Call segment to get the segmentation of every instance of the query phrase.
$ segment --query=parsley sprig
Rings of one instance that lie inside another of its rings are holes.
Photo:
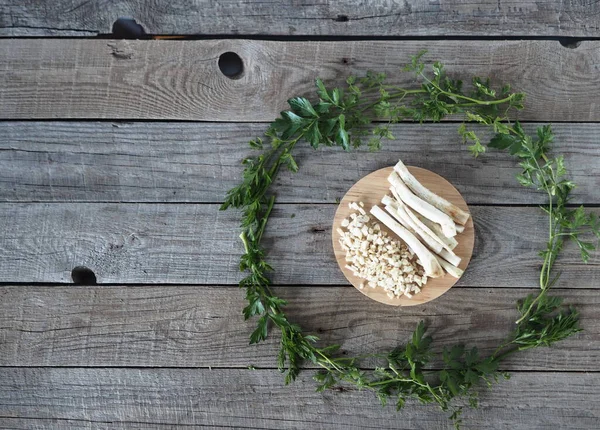
[[[534,188],[547,194],[547,205],[541,207],[548,216],[548,237],[546,248],[538,253],[543,260],[540,271],[539,280],[540,292],[537,297],[530,301],[524,310],[518,322],[525,320],[537,304],[544,298],[551,286],[556,283],[560,275],[551,276],[553,266],[564,244],[565,238],[574,241],[580,250],[582,260],[587,263],[589,259],[589,252],[596,248],[593,242],[582,239],[588,232],[600,239],[600,221],[595,214],[586,212],[583,206],[572,208],[568,206],[571,191],[575,188],[575,184],[567,178],[567,173],[562,156],[550,157],[549,153],[554,137],[550,125],[538,127],[536,136],[529,136],[518,121],[511,125],[500,121],[508,121],[508,118],[500,118],[487,115],[468,114],[470,119],[493,128],[496,133],[487,145],[489,147],[508,151],[520,160],[519,165],[523,170],[516,178],[522,186]],[[474,146],[480,145],[480,142],[464,124],[458,130],[464,139],[474,141]]]
[[[519,351],[553,344],[579,331],[577,310],[563,308],[561,299],[547,294],[559,277],[552,275],[552,269],[566,239],[573,239],[586,262],[594,243],[582,239],[584,233],[591,232],[600,238],[600,222],[582,207],[573,209],[568,206],[570,191],[576,186],[567,179],[563,158],[549,156],[553,136],[550,126],[538,127],[537,136],[529,136],[518,122],[510,123],[509,112],[523,108],[524,95],[505,86],[499,91],[494,90],[488,81],[473,77],[469,91],[464,90],[462,81],[449,78],[442,64],[437,62],[427,71],[420,52],[404,70],[414,74],[416,81],[414,88],[403,88],[387,83],[385,74],[369,72],[363,78],[349,77],[344,88],[327,88],[321,80],[316,81],[318,99],[314,104],[302,96],[289,99],[290,109],[283,112],[269,127],[263,137],[252,140],[249,145],[259,153],[243,160],[244,170],[242,182],[228,193],[221,209],[236,208],[242,210],[241,239],[245,249],[240,261],[240,270],[248,274],[239,283],[246,292],[247,306],[243,309],[244,318],[257,318],[257,326],[250,336],[250,343],[257,343],[266,339],[272,326],[278,328],[281,336],[277,362],[287,384],[295,379],[303,361],[309,361],[321,369],[315,376],[320,391],[342,383],[373,391],[384,405],[393,398],[397,408],[402,408],[408,399],[416,399],[423,403],[435,403],[450,415],[456,426],[460,425],[461,407],[452,403],[455,398],[467,398],[471,407],[477,407],[478,387],[482,384],[489,386],[504,374],[497,369],[500,361]],[[461,345],[445,349],[435,362],[444,364],[440,370],[433,370],[431,365],[435,357],[431,350],[432,338],[426,335],[424,322],[419,323],[410,340],[386,353],[367,354],[361,357],[345,357],[338,353],[339,345],[319,346],[317,336],[304,334],[300,326],[289,321],[284,312],[286,301],[272,294],[269,273],[273,270],[260,243],[276,198],[270,188],[281,166],[295,172],[299,169],[292,152],[298,143],[307,143],[316,149],[322,145],[339,146],[348,151],[366,144],[370,150],[379,150],[383,139],[394,139],[388,125],[405,120],[438,122],[449,115],[463,115],[465,122],[457,130],[476,157],[486,151],[479,134],[469,126],[473,122],[483,124],[495,133],[487,147],[508,151],[520,160],[522,172],[516,177],[521,184],[547,193],[549,203],[543,207],[548,216],[549,233],[547,247],[540,254],[543,261],[540,271],[540,292],[516,303],[519,314],[515,329],[491,355],[482,356],[475,347],[468,349]],[[363,369],[364,359],[380,361],[375,369]]]

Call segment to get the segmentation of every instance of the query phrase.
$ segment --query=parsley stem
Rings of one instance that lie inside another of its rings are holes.
[[[318,355],[320,355],[323,361],[323,362],[317,360],[317,364],[318,364],[322,367],[327,370],[330,370],[330,367],[325,366],[324,362],[328,364],[338,372],[343,372],[343,369],[339,368],[332,360],[319,349],[315,347],[315,353],[316,351]]]
[[[538,157],[529,145],[523,145],[528,151],[530,160],[534,163],[537,178],[540,183],[541,188],[547,192],[548,198],[548,240],[547,249],[544,254],[544,260],[540,271],[539,282],[541,291],[538,295],[532,302],[522,315],[516,322],[517,325],[527,318],[535,305],[541,300],[549,286],[550,275],[555,257],[556,249],[556,237],[554,233],[554,228],[553,204],[554,198],[551,191],[551,186],[548,182],[548,179],[538,161]],[[549,160],[542,154],[546,162]]]
[[[473,103],[469,104],[464,104],[461,106],[487,106],[501,104],[508,102],[515,96],[512,94],[508,96],[503,99],[493,100],[480,100],[459,94],[454,93],[443,90],[441,87],[431,80],[421,72],[420,75],[424,80],[430,84],[442,94],[447,96],[451,98],[457,98],[469,101]]]
[[[239,237],[242,241],[244,248],[246,254],[249,254],[249,247],[248,240],[246,234],[246,230],[244,230],[240,233]]]
[[[492,356],[494,361],[499,362],[503,360],[508,356],[520,350],[520,348],[516,347],[507,350],[501,354],[498,355],[497,356],[495,352]],[[503,348],[513,343],[512,342],[512,341],[505,344],[501,347]]]
[[[275,196],[273,194],[269,199],[267,205],[267,207],[262,217],[261,224],[259,229],[257,233],[257,242],[260,243],[263,234],[269,217],[274,205],[275,200]]]
[[[400,98],[399,102],[404,99],[408,95],[413,94],[426,93],[426,90],[421,89],[413,90],[408,90],[399,88],[395,88],[397,92],[389,94],[389,95],[385,100]],[[365,112],[372,108],[381,102],[379,98],[378,100],[369,104],[365,107],[360,110],[361,114]]]
[[[479,100],[473,99],[452,93],[447,93],[449,92],[442,91],[443,94],[448,96],[453,97],[459,98],[465,100],[472,100],[472,103],[466,103],[456,104],[462,107],[485,106],[491,106],[505,103],[511,100],[512,96],[507,97],[503,99],[493,100]]]

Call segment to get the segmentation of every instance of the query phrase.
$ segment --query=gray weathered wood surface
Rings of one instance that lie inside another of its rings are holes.
[[[600,121],[598,99],[600,84],[600,41],[584,41],[576,50],[561,46],[558,41],[537,40],[519,41],[426,41],[283,42],[248,40],[158,41],[71,40],[49,39],[18,39],[3,41],[0,47],[0,119],[62,118],[157,119],[223,121],[272,121],[286,105],[286,100],[293,95],[313,94],[314,78],[319,77],[329,83],[342,83],[347,75],[372,69],[390,74],[390,82],[408,86],[416,84],[411,74],[398,72],[421,49],[429,49],[428,59],[443,61],[451,74],[469,79],[473,76],[491,77],[498,83],[511,82],[513,89],[527,92],[527,109],[519,115],[520,119],[538,121]],[[244,74],[238,79],[229,79],[218,68],[218,56],[229,51],[236,52],[244,62]]]
[[[245,368],[249,365],[273,369],[279,340],[274,336],[264,345],[248,347],[248,337],[254,323],[244,321],[240,312],[244,305],[243,292],[234,286],[126,286],[39,286],[16,285],[0,287],[0,336],[5,346],[0,349],[0,365],[85,367],[94,366]],[[290,302],[286,312],[294,321],[301,321],[304,329],[318,335],[326,344],[339,343],[347,354],[359,355],[369,351],[384,351],[408,338],[420,320],[425,320],[435,341],[435,352],[459,342],[477,346],[481,352],[491,353],[511,329],[517,314],[512,304],[536,290],[516,288],[453,288],[440,299],[422,306],[402,308],[383,306],[367,300],[355,289],[349,286],[319,288],[312,286],[275,287],[276,294]],[[567,371],[598,371],[597,362],[600,358],[600,321],[598,314],[600,299],[597,290],[557,288],[556,293],[580,310],[585,331],[553,348],[528,352],[512,357],[502,364],[504,370]]]
[[[413,0],[384,2],[376,0],[306,1],[255,2],[193,0],[154,0],[151,8],[144,0],[130,0],[115,2],[105,2],[97,0],[56,0],[49,8],[41,0],[5,0],[0,8],[0,36],[89,36],[111,32],[113,22],[120,17],[133,17],[149,34],[228,35],[256,35],[409,36],[461,36],[466,35],[501,36],[598,36],[600,8],[597,3],[581,0],[567,2],[556,0],[541,2],[532,1],[464,0],[435,1]]]
[[[150,34],[206,34],[215,40],[125,41],[102,39],[0,39],[0,428],[40,429],[305,428],[450,428],[446,415],[433,408],[411,404],[401,413],[381,408],[372,394],[351,389],[315,394],[311,369],[302,373],[298,382],[286,388],[275,367],[276,335],[262,345],[247,345],[253,323],[242,320],[243,292],[238,289],[238,213],[217,211],[226,191],[240,179],[240,161],[249,154],[246,141],[262,133],[291,95],[311,94],[316,75],[333,84],[369,69],[388,72],[396,84],[415,85],[408,76],[397,72],[410,56],[425,47],[456,76],[488,75],[527,93],[527,109],[518,116],[530,131],[543,122],[555,122],[556,150],[564,155],[577,187],[572,203],[600,206],[599,137],[600,40],[551,40],[547,37],[572,36],[597,39],[600,35],[599,5],[585,1],[516,2],[451,0],[274,2],[126,0],[122,2],[9,0],[0,5],[0,36],[88,36],[107,32],[118,17],[135,17]],[[436,341],[436,351],[460,341],[489,353],[513,326],[516,299],[535,291],[546,226],[539,194],[521,189],[513,179],[518,170],[512,158],[494,151],[475,161],[459,143],[455,123],[398,125],[392,128],[398,139],[378,154],[298,147],[299,174],[283,172],[275,184],[279,198],[265,237],[276,293],[289,301],[289,317],[327,342],[340,343],[347,354],[382,351],[404,341],[419,320],[426,320]],[[444,297],[420,307],[397,309],[370,302],[346,283],[333,258],[330,235],[335,203],[357,179],[400,159],[439,172],[457,186],[471,206],[477,233],[474,257],[464,277]],[[563,273],[555,292],[580,310],[585,331],[552,348],[525,352],[502,363],[514,376],[481,395],[481,409],[465,411],[466,429],[600,429],[600,297],[600,255],[596,252],[588,265],[582,264],[574,247],[569,245],[557,266]],[[223,35],[431,36],[533,36],[536,40],[349,40],[303,42],[224,39]],[[229,50],[240,54],[245,64],[244,76],[230,80],[218,70],[218,57]],[[94,270],[99,286],[74,286],[70,272],[78,265]]]
[[[309,372],[304,373],[294,386],[282,386],[280,374],[272,370],[226,369],[124,369],[2,368],[0,372],[0,404],[4,406],[0,419],[0,426],[15,428],[68,428],[72,426],[99,428],[171,428],[204,426],[214,428],[319,428],[420,429],[435,430],[448,428],[444,414],[435,408],[409,403],[401,413],[396,413],[392,405],[383,410],[370,392],[353,390],[316,393]],[[572,429],[594,429],[600,420],[597,400],[598,374],[537,372],[533,373],[514,373],[510,380],[500,382],[481,399],[480,410],[466,410],[464,418],[469,428],[478,429],[508,428],[525,430],[555,428],[558,423],[568,423]],[[22,387],[16,402],[13,387]],[[550,391],[551,387],[561,392],[559,396]]]
[[[20,204],[0,203],[0,228],[5,232],[0,239],[0,278],[5,282],[69,282],[73,267],[84,266],[91,268],[101,283],[158,283],[235,284],[242,278],[237,265],[242,252],[241,242],[236,241],[240,216],[234,211],[221,212],[215,204],[171,204],[89,203],[74,204],[36,203]],[[539,250],[544,247],[547,226],[545,214],[536,207],[471,206],[475,222],[476,240],[472,263],[457,285],[492,287],[534,287],[539,284]],[[336,205],[291,204],[275,206],[263,241],[269,250],[269,259],[276,268],[272,278],[278,284],[338,285],[347,283],[336,263],[331,246],[331,225]],[[583,264],[574,245],[568,244],[556,266],[562,272],[560,284],[574,288],[600,288],[600,255],[593,255],[588,264]]]
[[[35,201],[62,202],[185,202],[206,203],[223,201],[226,192],[240,181],[241,160],[251,154],[246,141],[265,132],[265,125],[248,123],[117,122],[20,122],[7,121],[0,124],[0,201],[20,202]],[[391,130],[398,140],[385,142],[384,149],[376,153],[361,151],[346,153],[337,148],[322,148],[317,152],[304,145],[298,146],[295,157],[301,168],[295,175],[283,170],[276,182],[278,202],[331,203],[342,196],[360,178],[401,158],[407,163],[430,169],[445,177],[459,189],[469,204],[542,204],[545,197],[538,192],[525,190],[513,179],[519,168],[508,154],[492,150],[476,161],[461,143],[454,124],[403,124],[392,126]],[[556,150],[563,154],[575,182],[580,185],[573,192],[573,203],[591,203],[600,201],[600,170],[590,160],[600,156],[600,123],[558,123],[553,125]],[[532,133],[541,123],[524,125]]]

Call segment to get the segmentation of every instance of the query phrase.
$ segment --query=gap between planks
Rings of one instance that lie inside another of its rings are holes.
[[[156,366],[116,366],[106,365],[102,366],[62,365],[33,366],[11,365],[0,365],[0,369],[84,369],[107,369],[130,370],[151,370],[155,369],[174,370],[227,370],[262,371],[276,371],[280,370],[274,366],[269,367],[261,366],[252,366],[252,368],[243,365],[237,366],[212,366],[208,365],[200,366],[170,366],[166,365]],[[512,374],[556,374],[591,375],[600,374],[600,370],[573,370],[567,369],[553,370],[531,369],[516,369],[504,368],[501,366],[497,369],[502,372],[509,372]],[[321,369],[320,367],[301,367],[301,372],[311,372]],[[445,367],[435,366],[427,367],[426,372],[443,370]],[[358,366],[362,370],[373,370],[375,366]]]

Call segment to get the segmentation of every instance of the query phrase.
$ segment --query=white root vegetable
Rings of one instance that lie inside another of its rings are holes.
[[[442,245],[437,242],[424,231],[420,229],[418,225],[411,220],[409,216],[402,207],[394,207],[390,205],[386,205],[385,210],[395,218],[398,222],[409,230],[414,230],[410,233],[416,232],[416,235],[421,238],[425,245],[426,245],[436,253],[438,253],[443,249]]]
[[[404,227],[397,222],[388,214],[378,206],[372,206],[370,213],[373,215],[380,221],[394,232],[399,238],[403,240],[406,244],[418,257],[424,269],[427,276],[434,278],[443,276],[444,272],[441,266],[434,255],[410,232]]]
[[[458,245],[458,241],[452,237],[448,238],[444,236],[442,231],[440,225],[429,220],[424,217],[417,214],[417,217],[437,235],[452,251]],[[457,232],[459,232],[459,227],[463,227],[458,225],[457,226]]]
[[[402,201],[401,197],[399,195],[394,186],[391,186],[389,189],[393,196],[393,199],[395,207],[397,207],[401,206],[405,208],[407,207]],[[388,197],[387,194],[386,197]]]
[[[402,201],[417,212],[434,222],[440,224],[442,229],[443,234],[447,237],[452,237],[457,234],[455,224],[451,217],[414,194],[406,185],[394,171],[389,175],[388,180],[392,185]]]
[[[439,258],[447,260],[448,264],[458,266],[462,259],[452,252],[439,247],[439,243],[429,241],[421,235],[410,218],[408,212],[402,210],[402,207],[394,208],[388,204],[385,209],[389,212],[411,233],[416,236],[422,237],[425,244],[428,248],[437,254],[436,258]],[[404,204],[404,209],[409,209]]]
[[[436,257],[438,261],[441,266],[447,273],[456,278],[460,278],[463,274],[465,272],[461,269],[451,264],[440,257],[436,255]]]
[[[459,265],[462,259],[455,254],[451,254],[449,253],[444,249],[442,249],[442,250],[439,254],[440,257],[447,261],[455,266]]]
[[[391,203],[385,209],[393,215],[398,214],[401,218],[397,218],[401,224],[405,226],[410,232],[423,238],[423,240],[428,247],[437,254],[456,265],[460,264],[461,259],[452,250],[459,243],[453,238],[445,238],[442,233],[439,237],[432,231],[428,233],[420,228],[415,221],[421,221],[426,219],[422,217],[418,218],[416,214],[412,213],[411,209],[400,200],[398,198],[398,194],[394,192],[394,188],[390,188],[395,197],[395,200],[386,195],[381,202]],[[451,248],[444,246],[440,249],[440,242],[435,241],[433,244],[431,240],[435,237],[451,241],[453,246]],[[427,220],[431,225],[436,227],[441,234],[441,229],[438,224],[432,222]],[[393,204],[396,205],[395,209]]]
[[[413,227],[413,225],[411,221],[406,214],[400,215],[400,211],[396,210],[393,206],[386,205],[386,210],[404,227],[412,234],[418,239],[419,235]],[[425,244],[431,251],[436,252],[433,248],[426,243]],[[394,209],[391,212],[390,209]],[[443,247],[440,251],[443,251]]]
[[[390,212],[393,217],[404,227],[412,234],[416,236],[418,235],[409,222],[403,219],[397,211],[393,212],[395,213]],[[394,206],[392,206],[390,206],[396,210],[397,206],[394,208]],[[386,209],[387,211],[387,206],[391,205],[386,205]]]
[[[406,214],[401,211],[399,211],[397,206],[393,206],[388,204],[383,208],[394,218],[403,226],[409,230],[412,234],[416,235],[418,234],[415,228],[414,229],[413,223],[408,220]]]
[[[454,254],[451,247],[446,244],[443,240],[438,237],[436,233],[431,230],[428,226],[424,224],[408,206],[401,202],[400,201],[399,205],[407,214],[416,225],[430,237],[436,242],[449,252],[449,253]],[[440,250],[435,252],[439,254]]]
[[[393,198],[387,195],[385,195],[382,199],[381,203],[386,206],[391,206],[395,208],[399,207],[398,206],[398,202]],[[391,187],[390,190],[393,190]]]
[[[404,183],[419,197],[443,212],[461,225],[465,225],[470,215],[455,205],[434,193],[421,184],[409,171],[400,159],[394,168]]]

